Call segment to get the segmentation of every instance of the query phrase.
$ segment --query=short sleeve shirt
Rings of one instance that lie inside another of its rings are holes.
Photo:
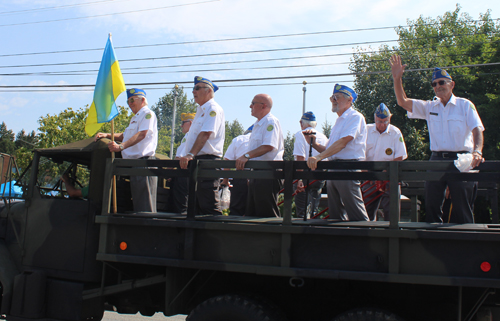
[[[473,103],[469,100],[452,95],[446,106],[443,106],[442,102],[438,99],[430,101],[416,100],[414,98],[412,108],[413,112],[408,112],[408,118],[424,119],[427,121],[430,139],[430,147],[431,151],[447,151],[454,152],[465,151],[472,152],[474,147],[472,130],[477,127],[484,132],[484,127],[475,107]]]
[[[387,128],[383,133],[379,133],[375,124],[367,124],[367,131],[366,156],[366,161],[391,161],[401,156],[403,160],[407,158],[407,152],[402,133],[398,128],[390,124],[389,124]]]
[[[181,139],[181,143],[178,148],[177,148],[175,157],[181,157],[186,156],[187,152],[185,150],[186,143],[189,132],[187,132],[184,136],[182,140]]]
[[[148,106],[143,106],[131,119],[129,125],[125,130],[123,134],[123,143],[139,132],[147,130],[145,138],[138,143],[121,151],[122,157],[125,159],[135,159],[148,156],[154,156],[156,151],[158,135],[157,128],[157,119],[156,114],[149,109]]]
[[[212,99],[198,107],[196,114],[189,131],[190,134],[186,141],[186,154],[190,152],[198,136],[202,132],[211,132],[211,134],[204,146],[198,153],[197,155],[214,155],[220,157],[223,155],[223,151],[225,135],[225,118],[223,109],[216,103],[214,99]]]
[[[249,152],[263,145],[268,145],[273,147],[273,150],[259,157],[252,158],[252,160],[283,160],[284,146],[284,140],[279,120],[275,116],[269,113],[254,124],[250,138],[249,147]]]
[[[242,156],[249,151],[249,145],[251,133],[247,134],[238,136],[234,138],[225,153],[224,158],[230,160],[235,160]]]
[[[363,115],[351,107],[344,112],[340,117],[338,117],[332,129],[328,143],[327,148],[340,139],[349,136],[354,138],[348,143],[344,149],[328,158],[330,160],[348,160],[353,159],[361,161],[365,159],[366,143],[366,123]]]
[[[295,135],[293,155],[295,156],[302,156],[307,160],[309,157],[309,152],[310,146],[305,139],[304,134],[303,136],[303,131],[298,131]],[[317,143],[325,147],[328,142],[328,138],[323,134],[317,131],[313,127],[309,127],[304,130],[313,130],[317,133],[315,134]],[[315,156],[320,153],[313,148],[312,151],[312,155]]]

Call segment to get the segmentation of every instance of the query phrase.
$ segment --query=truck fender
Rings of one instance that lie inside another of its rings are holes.
[[[13,260],[4,239],[0,239],[0,283],[2,290],[2,295],[0,309],[0,314],[6,314],[10,312],[10,308],[11,304],[14,281],[15,276],[20,273]]]

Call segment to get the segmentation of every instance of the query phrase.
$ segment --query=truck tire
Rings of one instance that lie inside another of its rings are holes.
[[[270,304],[260,300],[239,295],[222,295],[207,300],[198,305],[188,316],[186,321],[286,321],[286,319],[279,309],[276,308]]]
[[[396,315],[390,312],[379,309],[373,308],[358,308],[360,309],[355,309],[347,311],[336,317],[331,321],[404,321],[403,319]]]

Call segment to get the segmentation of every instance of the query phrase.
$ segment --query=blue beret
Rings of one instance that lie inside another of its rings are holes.
[[[342,85],[336,84],[333,91],[334,94],[338,92],[345,94],[352,98],[353,103],[354,103],[357,97],[357,94],[350,88],[346,86]]]
[[[144,90],[136,88],[132,88],[127,90],[127,99],[133,96],[141,96],[146,97],[146,92]]]
[[[452,78],[448,73],[446,70],[442,70],[442,69],[436,67],[433,72],[432,77],[432,81],[437,80],[435,79],[445,78],[451,80],[452,80]]]
[[[201,83],[199,82],[204,83],[210,86],[213,90],[215,92],[219,89],[217,85],[216,85],[211,81],[208,79],[198,76],[197,75],[194,79],[194,84],[196,87],[196,84]]]
[[[301,120],[312,121],[316,121],[316,118],[313,112],[309,111],[305,113],[304,113],[302,117],[301,116]]]
[[[379,118],[384,119],[390,116],[391,116],[391,114],[387,106],[383,103],[382,103],[376,108],[375,112],[375,116]]]

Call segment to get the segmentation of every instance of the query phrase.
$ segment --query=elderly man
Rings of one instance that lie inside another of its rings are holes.
[[[198,159],[220,159],[223,154],[223,150],[225,134],[225,119],[223,110],[214,99],[214,94],[219,88],[210,80],[202,77],[196,76],[194,80],[193,94],[195,102],[199,105],[187,138],[185,148],[186,154],[180,158],[180,168],[187,169],[189,160]],[[219,178],[208,180],[199,180],[196,195],[197,201],[196,214],[207,214],[222,215],[219,196]]]
[[[473,103],[467,99],[456,97],[453,93],[455,83],[447,72],[438,68],[433,71],[431,84],[437,97],[433,100],[427,101],[407,98],[403,88],[402,78],[406,65],[402,65],[400,56],[394,55],[390,60],[394,85],[394,89],[398,104],[406,110],[409,118],[426,119],[429,129],[431,156],[430,160],[456,160],[459,153],[472,153],[473,158],[471,166],[475,167],[484,161],[482,155],[484,127]],[[457,214],[456,220],[460,223],[474,223],[473,210],[475,182],[453,181],[428,181],[425,186],[426,192],[426,221],[442,223],[442,208],[445,197],[446,186],[448,186],[453,204],[453,212]]]
[[[273,103],[271,97],[266,94],[260,94],[253,97],[250,107],[251,111],[251,115],[257,118],[250,137],[249,151],[235,161],[237,170],[243,170],[248,160],[265,160],[263,161],[283,160],[284,146],[284,139],[279,121],[271,112]],[[277,205],[278,195],[282,185],[281,180],[277,179],[249,179],[249,190],[247,203],[246,216],[273,217],[280,217],[279,209]]]
[[[231,188],[229,214],[234,215],[244,216],[246,211],[248,188],[248,180],[244,178],[233,179]],[[247,153],[249,150],[250,136],[253,128],[252,124],[245,132],[245,133],[234,138],[228,147],[224,156],[224,160],[235,160]],[[224,177],[222,185],[229,186],[229,179]]]
[[[366,156],[366,161],[401,161],[407,158],[406,148],[401,131],[396,127],[390,124],[392,115],[385,104],[381,103],[376,109],[374,115],[375,124],[367,124],[367,131]],[[366,210],[371,221],[377,220],[377,214],[379,207],[382,207],[384,215],[384,220],[389,220],[390,216],[390,204],[389,185],[387,185],[380,192],[383,194],[375,193],[377,187],[377,183],[371,182],[364,186]],[[373,194],[367,197],[366,194]]]
[[[334,87],[333,94],[330,98],[332,105],[332,112],[337,113],[338,117],[335,124],[332,129],[327,145],[325,146],[318,144],[313,138],[313,148],[320,152],[317,156],[311,157],[307,160],[308,166],[314,171],[317,167],[317,162],[327,158],[331,161],[336,161],[340,160],[347,161],[362,161],[365,159],[366,139],[366,124],[364,116],[351,107],[357,97],[355,92],[347,86],[336,84]],[[353,221],[368,221],[369,219],[363,201],[359,180],[329,180],[327,183],[329,212],[330,218]],[[306,131],[307,134],[312,131]]]
[[[133,88],[127,91],[127,102],[130,108],[135,115],[131,118],[129,125],[124,132],[115,134],[115,140],[121,142],[120,145],[113,141],[108,144],[108,147],[111,152],[121,152],[122,158],[127,159],[155,159],[155,154],[158,136],[157,129],[157,118],[154,112],[149,109],[145,91],[141,89]],[[134,210],[138,212],[142,211],[147,212],[156,212],[157,182],[157,177],[153,176],[131,176],[130,181]],[[99,133],[95,136],[95,140],[102,138],[111,138],[111,134],[107,133]]]
[[[171,190],[172,196],[171,201],[172,207],[172,211],[176,213],[187,214],[188,203],[189,185],[188,186],[189,180],[187,177],[173,177],[172,180],[172,186]],[[176,151],[175,160],[179,160],[181,157],[186,155],[185,147],[190,128],[195,117],[195,113],[181,113],[181,129],[183,134],[185,134],[179,146]]]
[[[306,161],[309,157],[310,145],[306,140],[304,136],[304,131],[309,130],[315,132],[316,140],[319,145],[326,145],[329,139],[322,133],[315,131],[317,125],[316,118],[313,112],[309,111],[309,112],[304,113],[299,122],[302,129],[295,134],[294,147],[293,154],[296,161]],[[308,216],[316,213],[321,199],[321,192],[325,184],[325,180],[319,180],[311,184],[307,190],[307,198],[303,181],[299,180],[295,185],[297,193],[295,197],[296,212],[298,217],[304,217],[308,208],[311,207],[311,209],[307,214]],[[312,152],[312,156],[316,156],[319,152],[313,149]],[[307,205],[306,202],[306,197],[307,199]]]

